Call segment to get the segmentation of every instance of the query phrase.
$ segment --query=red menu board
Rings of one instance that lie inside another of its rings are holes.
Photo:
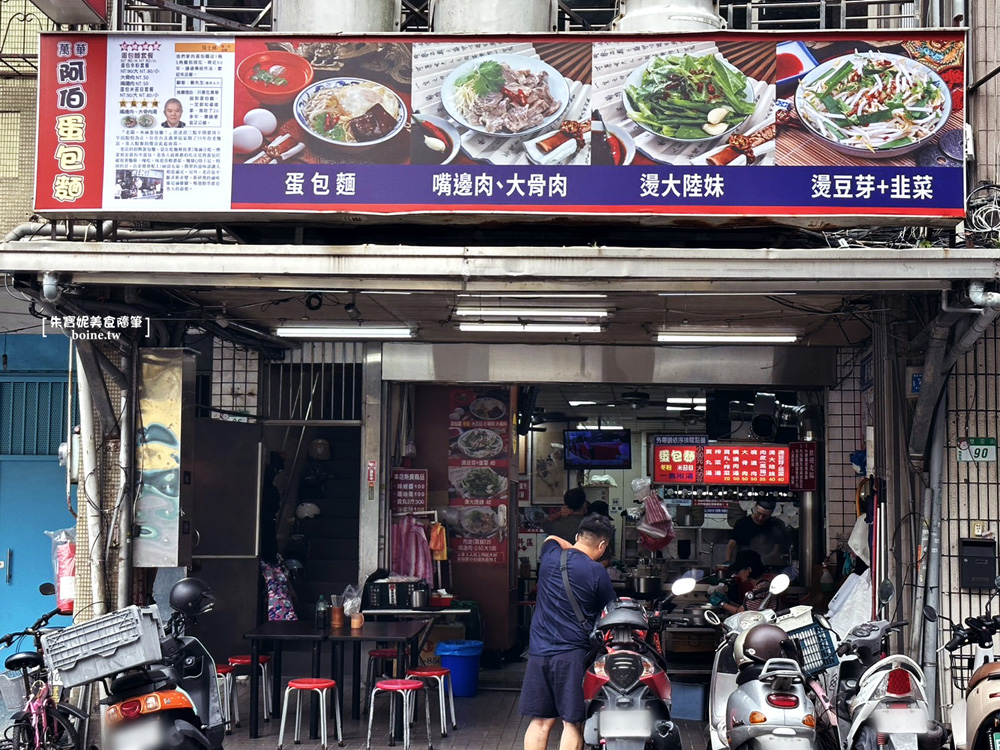
[[[426,509],[428,497],[428,469],[392,468],[390,472],[390,495],[393,512],[405,512]]]
[[[709,446],[704,448],[704,483],[709,484],[736,485],[787,485],[789,481],[789,450],[787,446],[733,446]]]
[[[654,445],[653,450],[653,464],[652,475],[654,483],[663,484],[695,484],[703,482],[701,466],[701,447],[692,445]]]
[[[506,564],[508,544],[506,539],[510,498],[509,474],[510,454],[510,391],[506,388],[454,387],[450,392],[448,467],[450,509],[443,514],[452,542],[455,562],[498,564]]]
[[[794,442],[789,444],[789,489],[793,491],[800,491],[805,492],[817,490],[818,443],[814,442]]]

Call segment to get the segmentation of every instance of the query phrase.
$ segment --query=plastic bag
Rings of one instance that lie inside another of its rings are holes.
[[[76,557],[76,533],[74,528],[67,528],[54,531],[45,531],[52,541],[52,558],[56,589],[57,607],[63,613],[69,614],[73,612],[75,595]]]
[[[345,588],[343,595],[344,609],[345,616],[350,616],[361,612],[362,598],[362,593],[360,588],[350,585]]]

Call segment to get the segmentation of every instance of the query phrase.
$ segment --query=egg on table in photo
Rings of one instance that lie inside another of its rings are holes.
[[[260,148],[263,143],[263,135],[261,131],[255,127],[250,125],[244,125],[234,128],[233,135],[233,148],[236,153],[245,154],[254,153]]]
[[[277,129],[278,125],[276,116],[270,111],[266,109],[258,108],[247,112],[243,120],[245,125],[255,127],[265,137],[270,136]]]

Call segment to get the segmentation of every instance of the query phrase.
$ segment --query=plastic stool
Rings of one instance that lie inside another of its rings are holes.
[[[450,706],[452,721],[451,725],[452,729],[457,729],[457,720],[455,710],[453,693],[451,683],[451,673],[449,669],[441,667],[412,667],[407,670],[406,679],[418,679],[423,682],[436,681],[439,698],[439,702],[442,737],[447,737],[447,732],[445,683],[447,679],[447,695]]]
[[[396,694],[400,694],[403,701],[403,728],[404,750],[409,750],[410,744],[410,734],[409,719],[417,690],[423,689],[425,693],[425,718],[428,742],[428,750],[433,750],[431,738],[428,691],[426,683],[418,680],[398,679],[391,679],[377,682],[375,687],[371,692],[369,703],[369,712],[368,731],[366,739],[366,750],[370,750],[375,698],[379,692],[388,692],[390,697],[390,709],[389,746],[395,745],[394,735],[395,731],[395,700]]]
[[[285,727],[290,693],[296,690],[296,718],[294,740],[294,744],[300,744],[301,734],[302,708],[302,691],[309,691],[319,693],[320,721],[322,734],[321,739],[321,745],[324,750],[328,747],[327,736],[326,696],[329,689],[333,691],[333,702],[335,710],[337,741],[340,747],[344,746],[339,702],[337,694],[337,685],[335,680],[315,678],[302,678],[289,681],[284,695],[278,743],[278,750],[282,750]]]
[[[224,686],[222,704],[223,717],[226,724],[226,734],[232,735],[233,726],[240,727],[238,699],[234,699],[235,688],[234,667],[230,665],[216,665],[217,678],[222,678]]]
[[[263,711],[264,721],[269,721],[271,717],[272,694],[271,693],[272,688],[269,676],[269,670],[270,656],[262,655],[258,658],[258,662],[261,672],[261,690],[263,701]],[[234,667],[247,666],[251,665],[251,655],[238,655],[229,657],[228,661],[229,665]]]
[[[368,660],[366,670],[366,677],[364,685],[363,692],[367,692],[375,682],[375,664],[380,661],[385,662],[395,660],[398,654],[395,648],[375,648],[368,651]],[[390,671],[383,669],[380,674],[390,677]]]

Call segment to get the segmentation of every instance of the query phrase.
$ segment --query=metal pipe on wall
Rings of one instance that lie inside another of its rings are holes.
[[[817,560],[816,551],[816,535],[818,510],[816,492],[802,492],[800,496],[800,537],[801,541],[800,556],[801,563],[800,578],[804,586],[811,586],[813,582],[813,569]],[[822,434],[822,423],[820,409],[814,405],[806,405],[798,409],[798,424],[799,440],[805,442],[819,442]]]
[[[926,625],[921,614],[925,602],[928,561],[928,549],[930,537],[930,518],[932,511],[932,489],[928,486],[924,491],[920,519],[921,529],[919,545],[919,555],[913,606],[912,611],[914,615],[911,621],[911,634],[909,652],[913,658],[919,660],[922,654],[922,647]]]
[[[121,488],[122,501],[118,510],[118,559],[116,608],[123,608],[131,604],[132,536],[132,513],[135,494],[135,481],[134,466],[136,445],[135,426],[135,411],[138,393],[138,361],[136,349],[133,345],[128,354],[122,356],[121,369],[127,376],[126,386],[123,390],[123,423],[121,429],[119,463],[122,471]]]
[[[942,394],[936,408],[932,427],[929,463],[930,468],[929,477],[931,496],[931,508],[925,603],[936,610],[940,610],[940,579],[943,467],[947,429],[946,418],[947,394]],[[922,665],[925,673],[928,704],[937,712],[937,686],[938,633],[936,627],[927,627],[924,632]]]
[[[97,455],[93,401],[91,395],[90,384],[78,352],[77,363],[81,437],[81,451],[83,478],[78,488],[78,492],[82,492],[83,498],[78,497],[78,508],[83,506],[88,531],[89,561],[91,580],[92,600],[90,611],[94,618],[106,612],[106,602],[104,586],[105,574],[104,545],[102,539],[101,515],[102,511],[97,475]]]

